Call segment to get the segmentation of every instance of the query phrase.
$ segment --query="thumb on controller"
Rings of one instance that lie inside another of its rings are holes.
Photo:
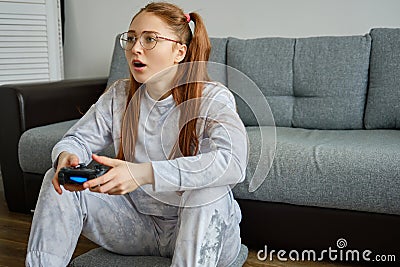
[[[77,156],[75,155],[71,155],[68,160],[70,165],[72,166],[76,166],[79,165],[79,160]]]

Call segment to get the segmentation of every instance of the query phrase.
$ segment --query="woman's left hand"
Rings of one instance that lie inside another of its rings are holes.
[[[93,160],[103,165],[111,167],[107,173],[97,178],[88,181],[83,184],[83,188],[94,192],[103,193],[114,195],[122,195],[134,191],[140,186],[146,184],[154,184],[154,177],[151,162],[138,164],[102,156],[92,155]]]

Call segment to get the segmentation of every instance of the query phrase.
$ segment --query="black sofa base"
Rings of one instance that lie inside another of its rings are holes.
[[[41,175],[32,173],[28,173],[24,172],[23,174],[25,190],[26,194],[25,195],[25,201],[27,209],[27,213],[33,212],[39,195],[40,190],[44,175]]]
[[[371,259],[376,255],[394,255],[398,265],[400,260],[399,242],[400,238],[400,216],[325,208],[313,207],[238,199],[242,214],[241,230],[242,242],[255,251],[265,250],[265,245],[270,252],[272,248],[276,251],[281,249],[286,251],[286,259],[291,250],[299,251],[312,249],[318,252],[329,249],[340,250],[337,246],[337,240],[343,237],[347,242],[347,246],[342,249],[344,256],[347,250],[358,250],[360,254],[360,262],[351,261],[352,264],[385,265],[393,265],[388,262],[368,262],[362,261],[362,251],[367,250],[372,250]],[[329,260],[329,255],[325,254],[324,259]]]

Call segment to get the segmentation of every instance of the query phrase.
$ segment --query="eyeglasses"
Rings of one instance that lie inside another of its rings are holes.
[[[163,40],[170,41],[181,44],[181,42],[164,37],[160,36],[159,36],[154,32],[144,31],[146,32],[142,32],[139,38],[139,41],[142,47],[147,50],[150,50],[154,48],[159,40],[161,39]],[[136,43],[138,39],[132,32],[125,32],[120,35],[120,39],[119,37],[121,47],[125,50],[131,50]]]

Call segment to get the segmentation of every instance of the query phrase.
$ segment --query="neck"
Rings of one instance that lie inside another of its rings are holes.
[[[151,98],[152,98],[157,101],[163,100],[164,99],[170,95],[171,95],[173,87],[172,85],[177,72],[177,66],[174,66],[163,71],[150,78],[146,83],[146,89]]]
[[[155,100],[158,101],[162,100],[166,98],[172,93],[170,83],[160,82],[156,83],[146,84],[146,89],[150,97]]]

